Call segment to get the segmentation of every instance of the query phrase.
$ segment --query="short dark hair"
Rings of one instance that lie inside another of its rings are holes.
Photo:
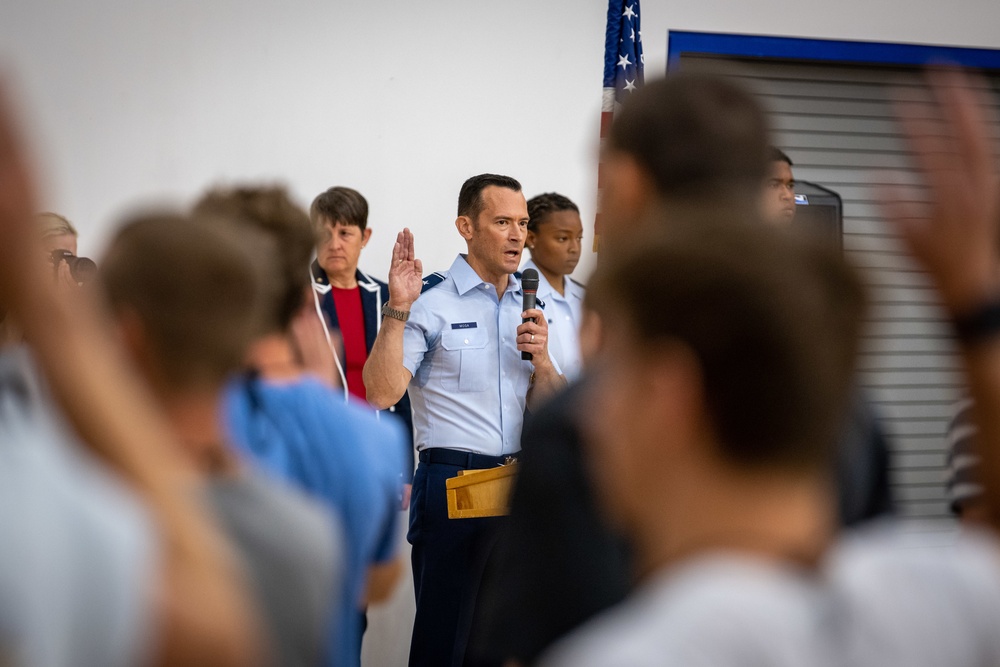
[[[362,231],[366,230],[368,214],[368,204],[365,198],[357,191],[351,188],[340,186],[330,188],[316,197],[310,207],[310,219],[317,230],[327,221],[333,224],[341,224],[359,227]]]
[[[251,246],[243,242],[244,235],[232,227],[218,224],[208,225],[179,214],[162,213],[141,215],[128,221],[115,235],[103,260],[99,275],[112,309],[117,313],[127,310],[138,315],[155,350],[159,378],[175,389],[185,389],[203,384],[218,384],[242,365],[248,345],[259,332],[264,303],[260,296],[265,288],[265,278]]]
[[[769,162],[785,162],[790,166],[794,166],[794,164],[788,155],[780,149],[773,145],[768,147],[769,158]]]
[[[630,96],[616,116],[609,135],[609,147],[631,155],[650,175],[660,196],[666,199],[688,201],[708,198],[757,196],[767,176],[768,124],[763,110],[753,95],[729,79],[701,73],[678,73],[648,83]]]
[[[481,174],[469,178],[463,184],[459,194],[457,211],[459,216],[465,216],[475,221],[483,210],[482,193],[487,187],[494,186],[505,188],[519,193],[522,189],[520,183],[512,177],[493,174]]]
[[[758,223],[716,218],[713,222],[671,219],[603,260],[589,282],[586,298],[608,327],[625,325],[641,349],[671,342],[680,343],[692,351],[700,364],[706,407],[723,456],[733,463],[759,468],[775,466],[791,470],[814,470],[831,465],[838,428],[845,417],[866,297],[858,279],[839,254],[807,236]]]
[[[205,194],[194,207],[195,214],[207,219],[222,219],[259,230],[272,240],[278,256],[278,268],[273,280],[277,287],[264,333],[283,332],[287,330],[293,318],[304,302],[310,282],[309,263],[315,248],[315,235],[308,215],[292,201],[284,187],[273,186],[244,186],[214,189]]]
[[[543,193],[528,200],[527,204],[529,219],[527,230],[537,232],[539,226],[549,214],[560,211],[570,210],[579,213],[579,209],[575,203],[567,197],[557,193]]]

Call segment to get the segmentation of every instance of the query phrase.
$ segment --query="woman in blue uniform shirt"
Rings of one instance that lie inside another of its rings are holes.
[[[568,277],[575,269],[580,258],[583,229],[578,207],[568,197],[555,193],[545,193],[534,197],[527,202],[529,217],[526,245],[531,253],[531,258],[522,269],[535,268],[539,274],[538,299],[544,303],[550,331],[549,350],[568,379],[577,378],[581,366],[578,331],[581,323],[584,286]]]

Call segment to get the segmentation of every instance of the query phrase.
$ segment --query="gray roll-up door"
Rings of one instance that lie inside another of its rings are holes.
[[[792,157],[795,178],[812,181],[838,192],[844,200],[844,251],[863,271],[874,302],[860,365],[860,380],[875,402],[893,443],[892,478],[896,497],[904,516],[950,523],[945,490],[947,428],[955,404],[964,391],[959,362],[947,321],[928,279],[905,253],[901,243],[879,216],[879,186],[899,182],[914,184],[917,180],[891,112],[892,86],[907,88],[917,85],[916,70],[875,66],[753,59],[729,61],[708,55],[682,55],[680,68],[723,72],[742,80],[763,96],[775,133],[774,143]],[[1000,137],[1000,125],[994,124],[995,136]]]

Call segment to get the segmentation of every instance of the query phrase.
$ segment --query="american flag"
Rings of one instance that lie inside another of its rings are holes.
[[[627,96],[643,83],[644,61],[642,49],[639,0],[609,0],[606,33],[602,109],[600,131],[602,144],[609,132],[615,112]],[[595,226],[594,251],[598,251],[599,233],[599,211]],[[599,197],[602,185],[601,168],[599,164],[598,177],[598,187]]]

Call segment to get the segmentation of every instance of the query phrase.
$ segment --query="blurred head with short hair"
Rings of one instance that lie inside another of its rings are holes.
[[[602,164],[601,237],[612,244],[640,230],[639,222],[657,207],[684,214],[694,210],[755,207],[761,196],[761,188],[767,174],[768,125],[763,110],[752,94],[729,79],[705,74],[681,73],[648,83],[631,95],[615,118],[604,151]]]
[[[199,217],[235,225],[241,229],[255,229],[271,241],[277,259],[275,271],[270,280],[272,296],[264,296],[271,302],[266,306],[263,333],[285,333],[289,328],[293,318],[303,305],[311,282],[309,263],[314,249],[315,237],[309,217],[290,197],[285,188],[278,186],[241,186],[230,188],[216,188],[206,193],[195,205],[194,212]]]
[[[170,213],[142,215],[127,222],[114,237],[104,258],[100,274],[110,304],[129,350],[152,386],[162,395],[196,390],[217,391],[227,377],[241,366],[249,344],[259,331],[263,313],[261,296],[264,286],[261,263],[268,260],[253,251],[235,227]]]
[[[596,383],[600,419],[596,431],[593,474],[613,513],[643,545],[642,532],[659,523],[681,533],[694,504],[736,493],[746,495],[733,506],[753,506],[749,489],[765,489],[781,480],[819,484],[829,473],[837,432],[846,410],[865,299],[859,281],[837,255],[790,232],[736,219],[674,220],[624,245],[602,263],[588,285],[587,302],[603,321],[604,343],[601,361],[610,377]]]

